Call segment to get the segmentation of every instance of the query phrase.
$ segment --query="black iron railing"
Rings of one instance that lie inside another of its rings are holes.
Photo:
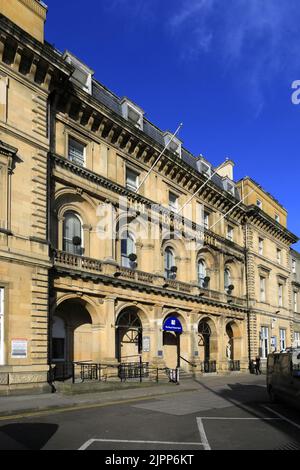
[[[74,368],[75,366],[73,362],[57,362],[59,363],[52,364],[49,369],[48,376],[48,381],[50,382],[61,381],[65,381],[71,379],[74,381],[75,371],[74,373]]]
[[[231,371],[239,371],[241,370],[240,365],[240,361],[236,360],[230,360],[228,363],[228,370]]]
[[[215,373],[217,368],[216,365],[216,361],[203,361],[201,364],[201,372],[206,373]]]
[[[118,367],[118,377],[119,377],[121,381],[125,381],[129,379],[139,379],[141,383],[144,378],[149,378],[149,363],[147,362],[139,362],[135,363],[121,363]]]

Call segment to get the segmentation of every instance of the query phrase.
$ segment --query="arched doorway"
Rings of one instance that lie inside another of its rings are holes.
[[[143,333],[142,324],[139,316],[137,312],[133,309],[129,308],[121,312],[118,317],[116,323],[116,355],[119,362],[137,362],[138,357],[142,352],[142,341]]]
[[[92,320],[86,306],[86,303],[80,299],[70,299],[63,302],[56,308],[55,313],[52,318],[51,341],[51,362],[84,362],[93,360],[92,335]]]
[[[211,318],[207,317],[201,319],[198,325],[198,345],[199,357],[201,361],[217,361],[218,353],[218,345],[217,330],[215,325]]]
[[[171,314],[164,319],[163,326],[163,348],[164,360],[167,368],[174,369],[180,367],[181,343],[181,334],[183,330],[181,322],[177,315]]]
[[[210,349],[211,333],[211,329],[207,321],[203,320],[204,321],[200,321],[198,328],[198,337],[199,339],[198,344],[200,351],[200,359],[203,361],[209,361],[210,359]]]
[[[240,361],[242,354],[242,337],[239,325],[234,321],[230,321],[226,326],[226,334],[227,338],[226,351],[225,350],[227,360],[232,361]]]
[[[230,323],[226,325],[227,342],[226,347],[226,357],[229,361],[234,360],[234,336],[232,327]]]

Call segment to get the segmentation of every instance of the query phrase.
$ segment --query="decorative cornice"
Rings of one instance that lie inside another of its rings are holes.
[[[36,0],[18,0],[22,3],[32,11],[37,14],[45,21],[46,19],[47,10],[47,6],[46,5],[41,3]]]
[[[182,300],[197,302],[199,304],[217,307],[220,307],[225,310],[236,311],[246,314],[249,308],[233,303],[228,304],[219,301],[197,296],[179,291],[168,290],[163,288],[129,280],[119,278],[115,278],[101,274],[96,274],[85,272],[79,272],[70,268],[67,268],[55,266],[52,270],[54,276],[57,275],[64,275],[69,277],[90,280],[117,287],[121,287],[127,289],[131,289],[136,291],[170,297]]]
[[[5,156],[8,157],[14,158],[16,155],[18,151],[18,149],[14,147],[13,147],[6,143],[0,140],[0,154]]]

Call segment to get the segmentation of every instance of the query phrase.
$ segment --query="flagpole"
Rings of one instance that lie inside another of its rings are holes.
[[[177,214],[178,214],[183,211],[183,210],[193,199],[193,198],[197,196],[200,192],[214,176],[215,175],[217,174],[218,170],[218,168],[205,182],[190,198],[179,210],[178,208]]]
[[[230,213],[236,208],[244,202],[255,190],[254,188],[252,191],[245,196],[234,206],[224,215],[214,224],[210,227],[209,228],[210,231],[212,229],[220,222]]]
[[[165,146],[161,153],[160,153],[158,157],[140,184],[136,190],[136,193],[138,193],[141,187],[145,182],[148,178],[154,168],[157,164],[161,158],[165,151],[169,146],[172,142],[180,130],[183,125],[183,123],[181,123],[174,134],[173,135],[170,140]]]

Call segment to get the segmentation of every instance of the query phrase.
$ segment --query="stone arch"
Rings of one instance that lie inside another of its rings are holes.
[[[121,362],[137,362],[143,353],[142,349],[143,333],[144,328],[149,325],[148,317],[144,308],[139,305],[137,305],[130,303],[123,304],[117,309],[115,315],[116,339],[116,358]]]
[[[230,272],[231,278],[231,284],[234,285],[234,290],[232,291],[232,295],[235,296],[240,296],[242,289],[242,281],[241,264],[236,260],[232,258],[225,258],[224,263],[224,273],[227,268]]]
[[[80,362],[93,361],[93,328],[96,316],[95,309],[91,303],[82,297],[70,294],[69,295],[65,295],[58,299],[55,305],[52,309],[53,314],[52,318],[57,317],[64,321],[66,330],[65,343],[65,350],[66,352],[64,360],[67,362]],[[51,356],[53,359],[53,346],[55,339],[52,332],[51,336]],[[53,322],[51,318],[50,326],[52,331]]]
[[[136,262],[136,267],[138,267],[141,260],[141,248],[143,241],[148,240],[148,229],[146,221],[144,221],[142,217],[127,216],[127,214],[121,214],[116,218],[115,222],[115,226],[114,241],[115,239],[114,247],[116,260],[121,264],[121,241],[124,233],[128,232],[135,241],[135,247],[137,259]]]
[[[214,320],[208,315],[204,315],[199,319],[198,326],[198,345],[199,357],[201,361],[217,361],[218,357],[218,338],[217,327]]]
[[[162,334],[163,338],[162,339],[164,359],[166,366],[171,369],[175,369],[178,365],[181,367],[188,368],[188,364],[181,360],[180,355],[188,360],[189,354],[189,344],[188,339],[189,335],[187,322],[183,314],[173,309],[170,309],[164,313],[162,324],[164,325],[165,321],[170,317],[176,317],[181,323],[183,330],[182,335],[177,335],[172,332],[167,332],[163,331]]]
[[[225,325],[225,333],[227,338],[225,356],[228,360],[232,360],[236,361],[241,360],[242,354],[242,336],[240,326],[233,320],[228,320]]]
[[[53,220],[52,238],[55,245],[60,250],[62,250],[63,231],[64,221],[64,217],[67,212],[73,212],[81,218],[84,235],[84,254],[87,256],[91,256],[90,249],[91,244],[90,237],[92,227],[95,225],[97,204],[87,195],[83,192],[78,192],[74,189],[65,188],[56,192],[55,207],[55,220]]]
[[[64,302],[71,300],[76,301],[86,308],[88,312],[91,317],[93,325],[98,325],[103,324],[103,319],[99,312],[99,306],[95,300],[86,295],[78,296],[78,294],[68,293],[69,294],[64,294],[58,298],[54,304],[53,303],[51,310],[53,314],[57,308]]]

